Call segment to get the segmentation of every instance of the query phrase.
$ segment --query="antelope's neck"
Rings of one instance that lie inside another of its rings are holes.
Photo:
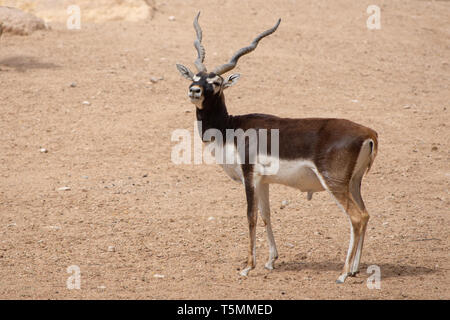
[[[200,133],[202,139],[205,132],[209,129],[214,129],[219,130],[225,137],[226,129],[234,129],[233,124],[233,116],[229,115],[226,107],[225,100],[223,93],[222,94],[214,97],[210,100],[205,100],[203,103],[203,109],[196,109],[196,113],[197,121],[200,121],[202,124],[201,128],[202,132]]]

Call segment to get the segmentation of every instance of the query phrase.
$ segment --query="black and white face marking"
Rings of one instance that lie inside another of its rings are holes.
[[[217,94],[222,88],[223,78],[220,76],[212,74],[210,74],[210,75],[206,80],[206,82],[212,85],[214,94]],[[212,78],[211,75],[214,75]]]
[[[199,109],[203,109],[203,101],[212,97],[220,93],[222,87],[223,79],[219,76],[213,73],[205,74],[207,73],[199,73],[192,77],[192,83],[189,87],[188,96],[193,104]]]
[[[203,109],[203,101],[212,97],[220,92],[223,80],[221,77],[212,73],[208,74],[200,73],[192,77],[192,83],[189,87],[188,96],[193,104],[199,109]]]
[[[221,76],[214,73],[209,73],[201,72],[195,75],[186,67],[181,65],[177,64],[177,68],[184,77],[192,81],[188,91],[188,96],[193,104],[199,109],[203,109],[203,101],[211,98],[216,95],[221,93],[222,90],[228,88],[236,83],[240,76],[239,74],[233,74],[228,77],[225,81]]]

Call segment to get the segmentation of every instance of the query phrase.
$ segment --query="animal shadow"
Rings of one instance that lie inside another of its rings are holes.
[[[26,70],[33,69],[53,69],[61,67],[53,63],[43,62],[39,61],[36,57],[28,56],[16,55],[16,56],[7,57],[0,60],[0,66],[16,69],[14,70],[20,72],[25,72]]]
[[[422,275],[431,274],[439,271],[431,268],[417,266],[387,263],[380,263],[382,264],[372,263],[380,268],[382,280],[383,279],[395,277],[400,277],[409,276],[416,277]],[[343,269],[343,262],[332,261],[310,262],[289,261],[291,262],[282,262],[277,265],[275,270],[282,272],[285,271],[291,271],[312,270],[320,272],[327,271],[336,271],[337,274]],[[360,268],[360,274],[363,275],[370,276],[370,274],[366,273],[367,268],[373,264],[365,264],[361,263]]]

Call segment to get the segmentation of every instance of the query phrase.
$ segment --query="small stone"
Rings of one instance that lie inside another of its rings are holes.
[[[175,21],[175,16],[169,16],[168,20],[169,18],[169,21]]]
[[[154,277],[157,278],[164,278],[165,276],[161,274],[154,274]]]
[[[433,151],[437,151],[438,149],[438,147],[436,146],[434,146],[430,149]]]
[[[352,99],[354,100],[351,100],[351,102],[356,103],[360,102],[356,99]]]
[[[62,228],[58,226],[47,226],[48,229],[53,230],[59,230]]]
[[[404,104],[403,109],[409,109],[412,107],[409,105],[405,105]]]
[[[164,77],[151,77],[150,80],[152,83],[158,83],[156,82],[160,81],[164,80]]]
[[[294,247],[294,244],[290,243],[286,243],[286,246],[292,248]]]
[[[83,101],[82,104],[85,105],[90,105],[92,104],[88,101]]]
[[[76,82],[72,82],[70,85],[70,87],[72,87],[73,88],[77,86],[77,83]]]
[[[208,219],[208,221],[212,221],[215,220],[215,217],[210,216]]]
[[[44,148],[40,148],[39,152],[40,151],[42,153],[47,153],[48,151],[48,150]]]
[[[281,203],[280,209],[284,209],[288,204],[289,203],[288,200],[283,200]]]
[[[148,174],[145,174],[141,177],[145,178],[148,177]]]
[[[115,252],[115,247],[113,246],[108,246],[108,252]]]
[[[101,289],[106,289],[106,286],[101,285],[103,286],[99,286],[96,288]]]
[[[71,190],[71,188],[67,186],[62,187],[58,188],[58,191],[67,191]]]

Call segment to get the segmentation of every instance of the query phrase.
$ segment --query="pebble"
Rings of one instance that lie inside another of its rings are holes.
[[[283,200],[281,203],[280,209],[284,209],[288,204],[289,203],[288,200]]]
[[[108,246],[108,252],[115,252],[115,247],[113,246]]]
[[[77,86],[77,83],[76,82],[72,82],[70,85],[70,87],[72,87],[73,88]]]
[[[164,80],[164,77],[151,77],[150,80],[152,83],[157,83],[159,81]]]
[[[58,188],[58,191],[67,191],[71,190],[71,188],[67,186],[62,187]]]
[[[175,16],[169,16],[168,20],[169,18],[169,21],[175,21]]]
[[[165,276],[161,274],[154,274],[154,277],[157,278],[164,278]]]
[[[62,228],[58,226],[47,226],[46,228],[53,230],[59,230]]]
[[[40,151],[42,153],[47,153],[48,151],[48,150],[44,148],[40,148],[39,152]]]
[[[90,105],[92,104],[88,101],[83,101],[82,104],[85,105]]]
[[[208,221],[212,221],[215,220],[215,217],[210,216],[208,219]]]

